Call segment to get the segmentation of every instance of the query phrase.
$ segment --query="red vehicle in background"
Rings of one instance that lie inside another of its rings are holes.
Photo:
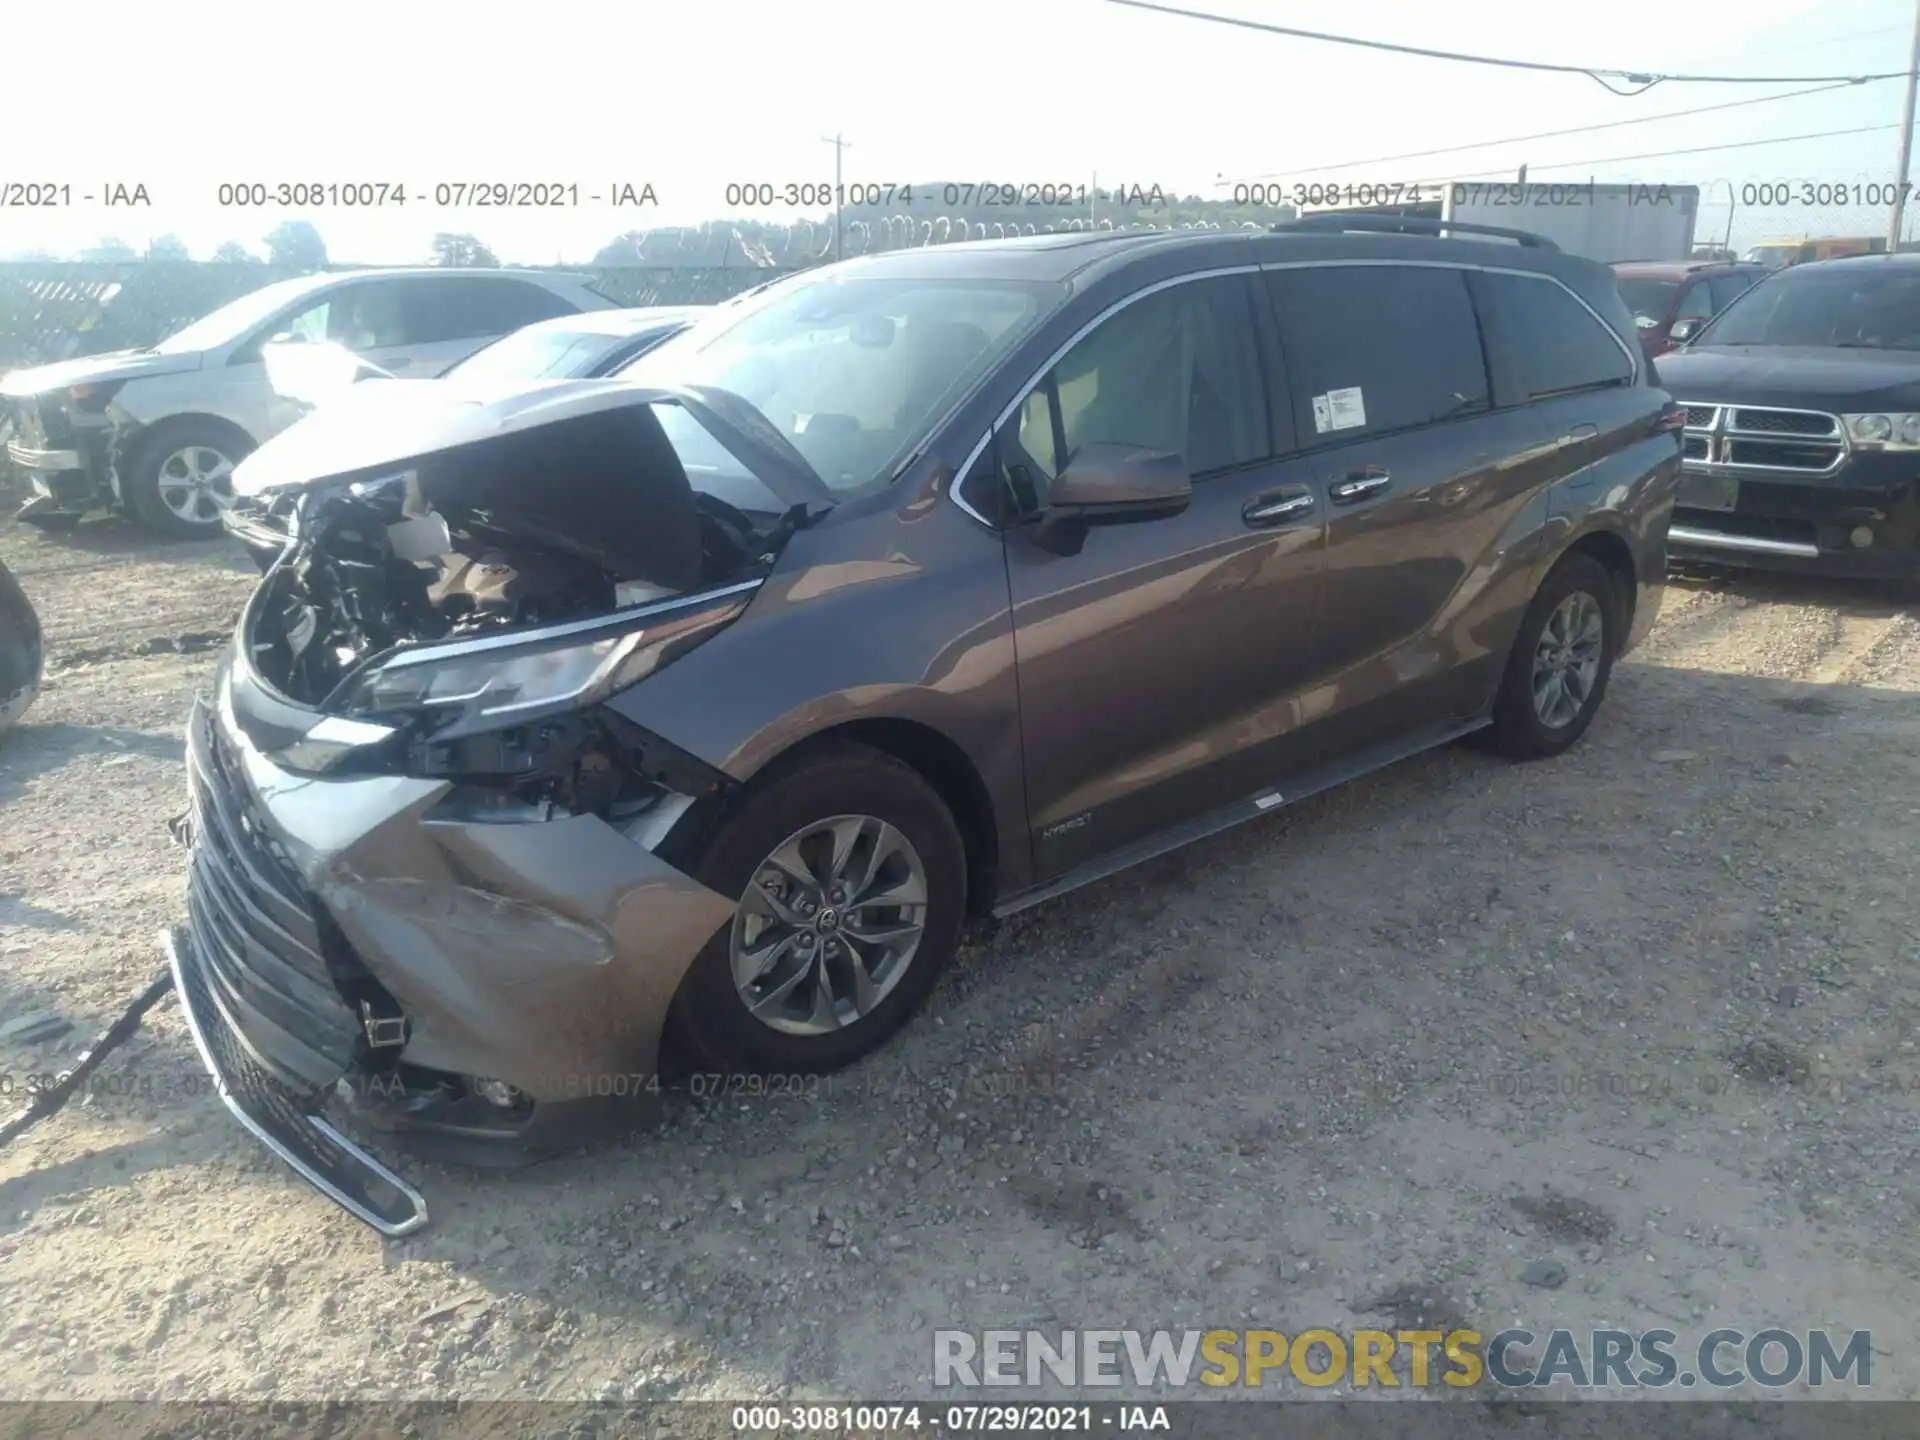
[[[1633,314],[1643,349],[1649,358],[1665,353],[1696,331],[1746,289],[1769,273],[1766,267],[1754,263],[1705,260],[1676,262],[1623,262],[1612,265],[1619,291]]]

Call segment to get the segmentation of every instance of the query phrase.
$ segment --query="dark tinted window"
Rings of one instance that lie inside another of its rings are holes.
[[[1480,336],[1463,271],[1442,268],[1358,266],[1272,271],[1266,278],[1279,316],[1298,430],[1304,444],[1401,429],[1487,408],[1490,393]]]
[[[433,343],[503,335],[536,322],[578,312],[575,306],[549,291],[518,279],[470,277],[403,281],[408,290],[413,337],[409,343]]]
[[[1703,342],[1715,346],[1761,345],[1920,350],[1920,270],[1891,259],[1868,262],[1830,262],[1789,269],[1739,297],[1703,335]]]
[[[1610,330],[1561,286],[1548,280],[1510,274],[1486,273],[1480,277],[1492,311],[1492,326],[1519,391],[1530,399],[1576,390],[1630,382],[1633,372],[1632,360]]]
[[[1267,457],[1270,451],[1262,375],[1245,282],[1237,275],[1176,285],[1133,303],[1099,325],[1062,358],[1003,433],[1010,483],[1025,505],[1043,502],[1046,482],[1058,475],[1081,446],[1097,442],[1128,444],[1179,454],[1196,475]]]
[[[1753,272],[1731,272],[1711,277],[1710,284],[1715,312],[1723,309],[1753,284],[1758,277]]]
[[[1707,280],[1697,280],[1690,284],[1681,299],[1675,315],[1676,320],[1685,319],[1709,319],[1716,310]]]

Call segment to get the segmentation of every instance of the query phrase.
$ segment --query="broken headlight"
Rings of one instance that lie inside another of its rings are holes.
[[[325,708],[335,713],[393,721],[424,719],[437,742],[528,723],[588,706],[642,679],[722,628],[744,610],[748,595],[720,597],[695,597],[640,620],[615,617],[554,627],[532,636],[507,634],[395,652],[349,674]]]

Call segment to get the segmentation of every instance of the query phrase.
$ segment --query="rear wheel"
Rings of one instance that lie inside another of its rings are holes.
[[[190,419],[161,424],[135,448],[123,477],[123,495],[138,519],[157,532],[179,538],[207,538],[222,533],[221,516],[233,500],[232,469],[253,447],[240,433],[214,422]]]
[[[694,871],[703,884],[738,901],[735,917],[696,957],[668,1017],[671,1040],[695,1065],[724,1072],[822,1072],[842,1067],[883,1043],[919,1007],[958,945],[966,886],[964,849],[955,821],[934,791],[911,767],[865,746],[836,743],[761,781],[718,826]]]
[[[1619,601],[1612,578],[1598,562],[1583,554],[1568,554],[1549,573],[1523,617],[1496,700],[1490,738],[1494,749],[1514,759],[1538,759],[1560,754],[1581,739],[1602,703],[1619,643]]]

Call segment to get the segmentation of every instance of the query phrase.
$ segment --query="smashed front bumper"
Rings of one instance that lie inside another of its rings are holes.
[[[235,718],[233,669],[224,668],[213,704],[196,703],[188,729],[192,815],[188,921],[170,940],[171,960],[195,1038],[230,1110],[306,1178],[384,1234],[404,1234],[424,1223],[424,1202],[399,1177],[346,1138],[343,1130],[370,1127],[408,1138],[413,1148],[466,1163],[510,1163],[547,1154],[641,1117],[657,1089],[659,1039],[667,1008],[693,957],[730,916],[732,906],[596,817],[570,814],[543,821],[477,820],[448,805],[449,782],[382,774],[316,778],[277,765]],[[315,731],[334,722],[307,717]]]

